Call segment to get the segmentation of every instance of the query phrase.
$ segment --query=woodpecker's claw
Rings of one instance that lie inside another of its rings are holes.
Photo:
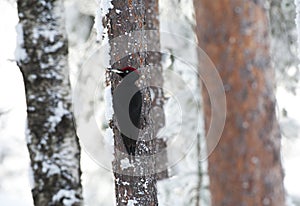
[[[113,120],[110,120],[109,122],[109,126],[112,130],[114,126],[114,124]]]

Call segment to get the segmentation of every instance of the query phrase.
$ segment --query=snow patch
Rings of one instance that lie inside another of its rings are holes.
[[[128,200],[127,206],[133,206],[138,203],[136,200]]]
[[[31,189],[33,189],[35,185],[34,177],[34,173],[33,172],[32,167],[29,166],[28,168],[28,172],[29,182]]]
[[[55,174],[60,174],[61,172],[60,168],[56,165],[50,162],[43,161],[42,164],[42,171],[43,173],[47,173],[48,178],[49,177]]]
[[[53,197],[53,201],[56,202],[60,202],[62,198],[63,200],[63,205],[67,206],[71,206],[74,205],[74,204],[79,202],[78,198],[76,196],[76,192],[74,190],[70,190],[62,189],[58,191]]]
[[[145,192],[148,192],[148,187],[149,181],[147,179],[143,185],[144,189],[145,187]]]
[[[109,10],[109,9],[113,9],[113,4],[112,6],[111,0],[98,0],[98,5],[99,3],[100,8],[104,15],[108,14]]]
[[[105,102],[105,115],[106,121],[110,121],[112,119],[114,111],[113,113],[112,99],[111,88],[111,86],[110,85],[105,88],[105,94],[104,98]]]
[[[55,37],[59,35],[59,34],[56,30],[42,29],[34,28],[33,31],[33,42],[37,41],[37,39],[41,36],[50,41],[50,42],[54,42],[55,41]]]
[[[116,13],[119,14],[121,13],[121,10],[117,9],[116,8]]]
[[[104,17],[108,14],[109,10],[109,9],[113,9],[113,4],[112,6],[111,0],[98,0],[98,5],[99,7],[96,12],[95,25],[97,32],[97,40],[99,41],[103,40],[102,39],[104,28],[102,21],[103,17]]]
[[[102,21],[103,18],[101,9],[98,9],[96,12],[95,22],[95,26],[97,33],[97,41],[101,41],[102,40],[103,30],[104,29]]]
[[[130,183],[128,182],[122,182],[123,185],[130,185]]]
[[[134,167],[134,165],[130,163],[129,159],[127,158],[123,159],[121,161],[121,168],[122,170],[126,169],[130,167]]]
[[[24,44],[24,40],[23,27],[21,23],[19,23],[19,25],[18,23],[16,27],[17,37],[17,45],[15,51],[15,57],[17,62],[24,61],[26,60],[27,56],[26,49],[25,51]]]
[[[104,135],[105,140],[104,138],[106,144],[105,144],[108,148],[109,152],[110,150],[112,154],[114,151],[114,149],[113,144],[114,146],[113,135],[114,135],[112,130],[111,128],[107,128],[105,132],[105,137]]]
[[[56,108],[54,108],[53,115],[48,118],[48,122],[51,124],[50,131],[54,131],[56,126],[57,126],[57,125],[61,120],[64,115],[69,114],[69,111],[65,108],[64,107],[63,102],[59,101],[61,102],[58,102],[58,104]]]
[[[45,47],[45,52],[48,53],[54,53],[55,52],[62,47],[63,47],[64,43],[65,42],[59,41],[55,44],[50,46]]]
[[[28,127],[27,117],[26,116],[25,125],[25,136],[27,144],[30,144],[31,142],[32,137],[31,139],[31,133],[29,128]]]

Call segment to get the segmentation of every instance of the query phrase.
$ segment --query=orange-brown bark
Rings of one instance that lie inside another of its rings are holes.
[[[260,205],[284,205],[283,173],[280,156],[280,135],[275,113],[274,82],[273,70],[270,64],[268,26],[267,13],[263,5],[264,1],[222,0],[224,1],[194,0],[197,24],[196,29],[199,45],[209,56],[218,70],[223,82],[226,94],[227,104],[227,114],[225,126],[220,142],[209,158],[209,166],[210,186],[213,206],[233,206],[243,205],[247,206]],[[203,92],[206,130],[209,126],[211,109],[208,95],[205,89]]]

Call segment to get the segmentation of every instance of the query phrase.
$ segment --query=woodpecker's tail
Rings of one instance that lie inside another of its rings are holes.
[[[123,134],[121,134],[124,145],[128,154],[134,156],[135,156],[136,146],[136,140],[129,138]]]

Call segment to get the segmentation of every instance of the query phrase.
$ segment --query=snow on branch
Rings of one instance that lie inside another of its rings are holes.
[[[102,40],[104,28],[102,21],[103,17],[105,17],[108,13],[110,11],[108,10],[113,8],[113,6],[111,2],[111,0],[98,0],[98,8],[96,12],[95,25],[97,32],[97,40],[100,41]]]
[[[24,39],[23,30],[23,26],[20,22],[19,25],[18,23],[16,27],[17,35],[17,46],[15,52],[15,57],[17,62],[24,61],[26,60],[27,56],[26,49],[25,51],[24,44]]]

